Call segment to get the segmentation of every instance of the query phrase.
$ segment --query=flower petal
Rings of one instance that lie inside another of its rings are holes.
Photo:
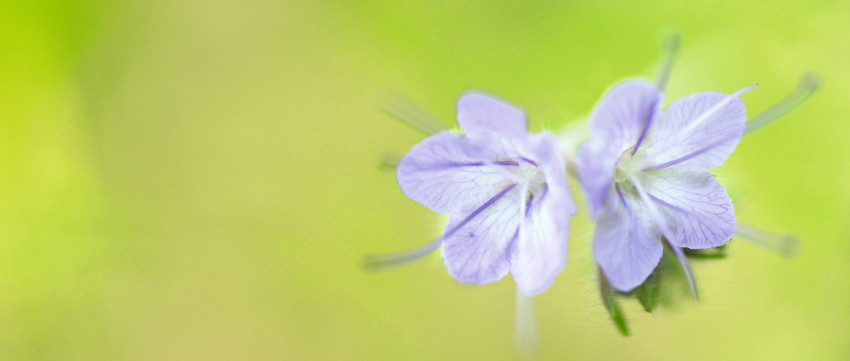
[[[519,220],[519,208],[515,193],[509,193],[494,202],[479,213],[475,214],[480,208],[481,204],[462,206],[460,210],[451,215],[445,231],[441,254],[451,276],[462,282],[473,283],[486,283],[498,280],[508,273],[510,266],[510,245],[517,236]]]
[[[507,179],[503,170],[490,161],[501,154],[490,154],[495,148],[485,150],[473,146],[461,135],[449,132],[442,132],[424,140],[412,148],[400,162],[397,168],[397,180],[403,192],[410,198],[439,213],[447,213],[464,204],[482,204],[496,193],[499,186],[504,186]]]
[[[585,192],[592,217],[596,217],[601,212],[606,198],[612,190],[612,186],[614,178],[614,171],[616,162],[619,156],[623,152],[618,148],[608,146],[601,141],[592,140],[584,143],[579,149],[577,160],[577,165],[579,172],[579,178],[582,188]]]
[[[569,196],[564,193],[557,195],[547,191],[542,201],[532,205],[528,215],[520,226],[520,232],[511,250],[511,272],[515,281],[522,292],[527,295],[533,295],[544,291],[549,286],[556,276],[565,267],[569,226],[568,218],[569,214],[566,210],[571,204]]]
[[[600,215],[597,220],[593,244],[594,257],[613,288],[623,292],[628,292],[643,283],[653,271],[662,257],[663,247],[660,241],[661,236],[650,228],[648,219],[643,218],[646,212],[641,212],[640,208],[644,206],[638,202],[630,202],[632,213],[623,208],[606,212]]]
[[[707,170],[722,164],[736,147],[744,131],[747,114],[743,101],[736,95],[728,95],[717,92],[706,92],[692,95],[678,100],[664,110],[662,118],[651,128],[647,138],[647,147],[644,154],[653,159],[647,159],[648,166],[659,169],[675,165],[677,169]]]
[[[594,140],[585,143],[580,147],[577,162],[581,184],[587,196],[591,214],[595,217],[601,212],[606,196],[611,196],[615,165],[619,157],[626,151],[633,150],[637,142],[642,140],[643,133],[660,112],[660,106],[664,95],[652,84],[641,80],[623,82],[609,91],[596,107],[589,121],[590,133]]]
[[[592,138],[618,150],[617,155],[629,147],[638,142],[647,124],[660,113],[660,106],[664,95],[651,83],[641,80],[635,80],[621,83],[610,90],[595,108],[589,122],[589,129]]]
[[[528,296],[543,292],[565,266],[569,228],[569,216],[576,211],[566,183],[564,166],[559,155],[556,141],[548,134],[542,134],[533,139],[530,151],[534,160],[538,163],[546,182],[546,188],[536,199],[532,198],[524,220],[520,225],[520,231],[511,251],[511,272],[521,291]]]
[[[526,116],[521,110],[494,97],[476,92],[466,92],[460,98],[457,105],[458,112],[457,117],[461,128],[466,136],[474,139],[482,137],[486,138],[493,134],[503,137],[519,137],[526,134]]]
[[[735,230],[736,218],[731,200],[725,190],[717,181],[714,176],[707,172],[701,172],[675,173],[671,172],[668,176],[653,177],[652,181],[647,185],[647,192],[650,197],[658,206],[665,219],[674,239],[669,240],[673,245],[695,249],[709,248],[720,246],[730,240]]]

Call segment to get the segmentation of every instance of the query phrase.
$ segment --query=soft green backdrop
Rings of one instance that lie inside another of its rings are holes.
[[[568,266],[546,293],[536,298],[542,359],[653,360],[837,360],[850,358],[850,149],[846,140],[850,131],[850,2],[691,1],[461,2],[451,1],[301,2],[223,0],[131,1],[88,1],[0,2],[0,358],[7,360],[286,360],[512,359],[513,285],[511,278],[485,286],[463,286],[449,277],[437,254],[389,273],[368,274],[359,269],[362,254],[402,250],[422,244],[438,236],[444,220],[402,195],[391,171],[378,170],[378,159],[386,152],[402,153],[423,137],[380,112],[386,94],[402,92],[452,126],[456,96],[468,88],[486,89],[525,107],[533,129],[555,129],[589,112],[604,90],[616,81],[631,76],[652,76],[661,59],[660,40],[677,31],[684,42],[670,83],[668,99],[711,89],[730,92],[757,81],[762,84],[743,97],[753,115],[788,93],[803,70],[816,70],[825,82],[821,90],[797,112],[747,137],[717,174],[735,197],[739,220],[802,237],[800,254],[789,259],[737,239],[731,243],[727,260],[693,263],[703,295],[700,303],[683,302],[678,309],[645,314],[634,301],[624,303],[634,334],[625,339],[616,332],[599,301],[589,243],[593,228],[583,213],[574,219]]]

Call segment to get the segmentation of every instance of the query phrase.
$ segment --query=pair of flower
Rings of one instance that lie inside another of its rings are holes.
[[[595,257],[611,286],[624,293],[642,284],[661,260],[664,239],[674,247],[707,248],[721,246],[731,238],[736,224],[731,199],[708,170],[722,164],[738,143],[744,131],[747,115],[739,95],[750,87],[729,95],[712,92],[697,94],[678,100],[662,111],[663,94],[655,85],[644,81],[627,81],[613,88],[596,107],[589,121],[592,140],[583,144],[578,153],[577,170],[596,224],[593,248]],[[415,258],[442,245],[441,253],[450,274],[461,282],[486,283],[498,280],[510,272],[523,294],[534,295],[545,290],[565,265],[570,216],[576,211],[567,186],[564,158],[556,138],[548,133],[529,134],[523,111],[490,96],[473,92],[462,95],[458,103],[458,119],[463,135],[445,130],[428,138],[412,148],[396,167],[399,185],[408,197],[439,213],[450,213],[449,221],[440,239],[401,258]]]
[[[441,246],[441,254],[451,276],[464,283],[490,283],[512,273],[521,293],[532,296],[545,290],[565,265],[570,216],[576,211],[566,182],[565,159],[569,157],[584,192],[596,227],[593,242],[594,257],[602,272],[603,283],[626,293],[643,284],[658,265],[666,242],[685,268],[695,298],[696,288],[683,249],[715,248],[728,242],[736,231],[746,238],[754,237],[747,226],[737,225],[731,199],[709,170],[722,164],[744,135],[776,119],[800,105],[819,85],[814,74],[805,74],[793,93],[749,122],[741,94],[756,85],[749,86],[729,95],[716,92],[699,93],[679,99],[662,111],[663,91],[648,81],[626,81],[612,88],[595,108],[589,120],[590,140],[581,145],[575,158],[549,133],[528,134],[524,112],[515,107],[483,93],[470,92],[459,97],[457,118],[463,134],[442,129],[416,116],[408,123],[432,135],[412,148],[397,164],[397,179],[406,196],[437,212],[451,215],[442,236],[424,247],[408,252],[370,258],[368,264],[383,266],[407,262],[427,254]],[[759,242],[782,238],[767,232],[759,232]],[[661,72],[658,84],[665,84],[671,62]],[[778,243],[774,248],[788,248]]]

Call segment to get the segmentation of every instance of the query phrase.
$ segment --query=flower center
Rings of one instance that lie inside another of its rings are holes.
[[[545,178],[539,166],[534,162],[523,157],[520,161],[506,160],[498,160],[496,163],[504,166],[504,168],[522,182],[525,186],[529,195],[538,196],[542,193],[545,188],[546,184]]]
[[[520,162],[519,168],[518,166],[515,174],[526,180],[528,192],[534,195],[539,195],[543,191],[545,183],[545,179],[540,169],[535,165],[523,162]]]
[[[636,168],[637,158],[631,155],[630,152],[626,151],[620,157],[615,165],[615,182],[619,184],[626,184],[630,183],[631,178],[636,175],[635,168]]]

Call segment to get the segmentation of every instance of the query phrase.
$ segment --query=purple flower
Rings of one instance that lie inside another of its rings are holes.
[[[722,164],[737,145],[744,131],[747,114],[739,95],[753,87],[748,87],[730,95],[713,92],[698,93],[678,100],[662,111],[660,107],[664,94],[654,85],[644,81],[628,81],[615,86],[598,104],[591,117],[589,127],[593,140],[581,145],[577,162],[582,186],[586,193],[591,212],[597,223],[593,244],[595,259],[612,286],[619,291],[628,292],[643,283],[657,265],[663,253],[662,236],[666,240],[685,263],[680,247],[699,249],[721,246],[731,238],[735,230],[736,219],[730,198],[709,170]]]
[[[525,115],[517,108],[480,93],[466,93],[460,97],[458,104],[458,121],[464,135],[446,131],[433,135],[413,147],[400,162],[397,169],[397,178],[402,191],[410,198],[439,213],[451,213],[441,238],[423,250],[428,251],[442,244],[441,254],[450,274],[461,282],[486,283],[498,280],[510,272],[523,293],[530,295],[544,291],[565,264],[569,217],[575,210],[566,184],[564,164],[559,154],[555,138],[547,133],[527,134]],[[405,256],[420,256],[422,251],[416,251]]]

